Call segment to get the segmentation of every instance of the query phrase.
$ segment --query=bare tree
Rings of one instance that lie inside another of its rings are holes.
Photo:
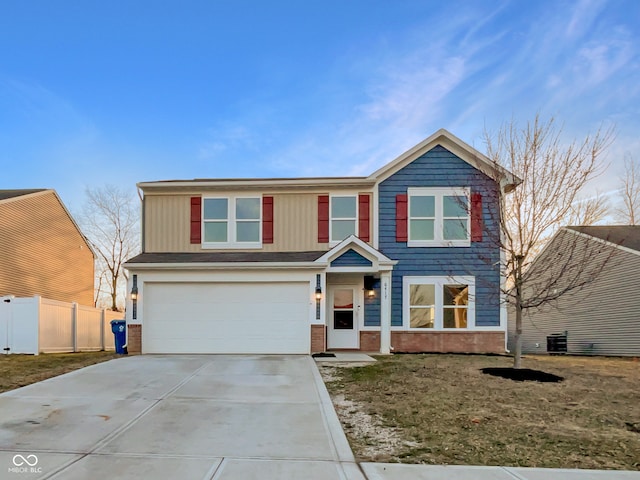
[[[138,210],[133,195],[115,186],[108,185],[94,190],[86,189],[86,202],[80,216],[80,222],[88,239],[91,243],[98,256],[98,266],[97,270],[100,274],[96,303],[98,302],[103,279],[107,285],[111,303],[110,307],[113,311],[118,311],[118,291],[123,292],[122,285],[126,284],[126,273],[122,266],[125,261],[139,250],[138,219]]]
[[[527,276],[527,270],[536,256],[555,232],[570,218],[578,214],[583,216],[583,221],[593,218],[599,207],[592,203],[587,210],[576,212],[580,194],[586,184],[603,171],[602,154],[612,139],[612,130],[599,131],[594,135],[588,135],[581,141],[573,141],[567,145],[562,142],[562,131],[553,118],[545,121],[537,116],[522,129],[513,121],[505,124],[493,135],[485,130],[485,139],[488,155],[500,172],[500,167],[506,168],[522,180],[521,184],[508,194],[500,190],[498,202],[501,228],[496,232],[486,232],[503,250],[503,273],[507,279],[504,293],[515,308],[515,335],[514,368],[521,368],[522,338],[522,315],[524,310],[549,302],[579,287],[593,272],[568,272],[569,262],[564,268],[559,264],[554,279],[537,282]],[[570,277],[574,280],[567,282]]]
[[[103,290],[103,283],[105,282],[106,270],[102,265],[102,259],[100,259],[100,263],[102,268],[97,268],[95,271],[95,278],[94,301],[94,307],[99,307],[99,302],[102,296]]]
[[[607,198],[600,193],[597,193],[590,198],[577,200],[572,206],[568,216],[564,223],[568,225],[593,225],[606,218],[610,211]]]
[[[620,223],[630,225],[637,225],[640,220],[640,162],[627,155],[625,158],[625,172],[620,178],[620,190],[621,204],[614,211],[616,218]]]

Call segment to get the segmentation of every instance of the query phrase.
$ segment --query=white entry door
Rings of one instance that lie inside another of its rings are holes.
[[[359,348],[359,338],[358,323],[359,319],[358,290],[357,286],[337,285],[330,288],[330,313],[328,335],[328,348],[333,349],[355,349]]]

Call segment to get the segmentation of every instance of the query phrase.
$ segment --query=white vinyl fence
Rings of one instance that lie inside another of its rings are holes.
[[[98,309],[77,304],[57,301],[36,296],[27,298],[0,297],[0,348],[2,353],[17,353],[28,354],[114,350],[114,338],[110,324],[111,320],[124,318],[124,313]]]

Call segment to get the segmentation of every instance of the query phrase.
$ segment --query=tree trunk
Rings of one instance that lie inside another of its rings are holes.
[[[520,255],[516,257],[515,282],[515,313],[516,317],[515,326],[515,342],[514,361],[513,368],[518,369],[522,368],[522,358],[521,360],[522,352],[522,266],[524,257]]]
[[[117,304],[117,282],[118,278],[117,275],[113,275],[112,280],[112,289],[111,293],[112,303],[111,310],[114,311],[118,311]]]
[[[519,304],[521,299],[517,298],[516,301],[516,310],[515,333],[515,342],[514,359],[513,368],[518,369],[522,368],[521,360],[522,352],[522,310]]]

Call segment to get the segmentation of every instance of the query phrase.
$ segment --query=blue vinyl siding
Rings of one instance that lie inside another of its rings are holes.
[[[364,304],[364,326],[369,327],[379,327],[381,318],[380,301],[380,282],[378,279],[374,284],[374,288],[375,296],[372,298],[368,298],[365,293]]]
[[[400,262],[393,269],[392,284],[392,326],[402,326],[402,280],[404,276],[428,276],[471,275],[475,277],[476,288],[475,309],[477,326],[499,326],[500,308],[500,281],[499,268],[500,252],[496,242],[498,211],[497,202],[498,186],[494,181],[472,166],[441,146],[437,146],[414,161],[384,181],[379,186],[379,250],[390,258]],[[483,240],[479,242],[472,242],[470,247],[407,247],[407,242],[396,242],[395,200],[397,194],[406,194],[409,187],[469,187],[472,192],[482,193],[483,219],[484,223]],[[368,317],[365,309],[365,325]]]
[[[337,258],[332,261],[331,264],[332,267],[345,266],[355,266],[360,267],[364,266],[368,267],[372,266],[372,262],[361,255],[352,249],[350,249]]]

